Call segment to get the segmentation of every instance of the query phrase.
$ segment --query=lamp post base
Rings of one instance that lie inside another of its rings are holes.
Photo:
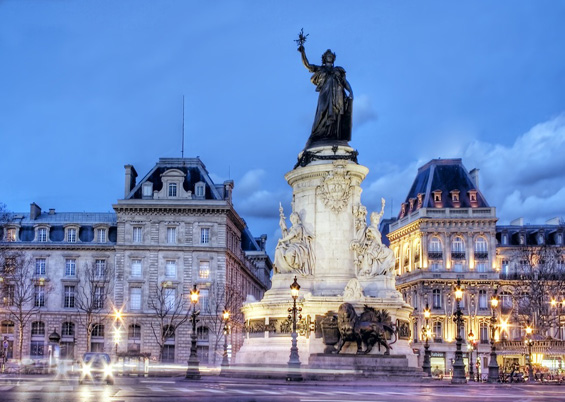
[[[201,375],[199,369],[199,363],[197,362],[190,362],[189,360],[188,364],[188,368],[187,369],[185,378],[191,380],[199,380],[201,379]]]

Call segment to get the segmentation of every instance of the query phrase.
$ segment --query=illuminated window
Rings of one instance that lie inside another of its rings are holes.
[[[15,242],[16,240],[16,229],[14,228],[10,228],[6,230],[6,241],[9,242]]]
[[[208,279],[210,275],[210,265],[209,261],[200,261],[199,266],[199,278],[202,279]]]
[[[441,309],[442,307],[442,299],[441,290],[437,289],[434,289],[432,292],[433,299],[433,303],[432,307],[435,309]]]

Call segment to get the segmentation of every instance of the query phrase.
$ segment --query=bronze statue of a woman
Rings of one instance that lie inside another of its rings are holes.
[[[316,86],[316,90],[319,94],[317,108],[311,134],[306,145],[305,149],[320,145],[330,145],[341,144],[346,145],[351,139],[353,94],[350,85],[346,79],[346,72],[342,67],[334,66],[336,55],[329,48],[322,56],[322,66],[309,64],[302,41],[299,45],[298,50],[301,54],[304,66],[313,73],[311,81]]]

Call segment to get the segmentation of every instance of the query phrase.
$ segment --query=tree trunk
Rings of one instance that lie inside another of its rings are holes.
[[[21,361],[23,357],[23,344],[24,332],[24,328],[25,326],[21,324],[21,321],[19,324],[18,344],[19,360]]]

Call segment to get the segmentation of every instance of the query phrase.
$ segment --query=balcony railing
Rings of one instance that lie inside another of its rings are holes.
[[[488,252],[484,251],[475,251],[474,256],[476,261],[477,260],[487,260],[488,258]]]
[[[464,260],[465,258],[465,252],[459,251],[452,251],[451,254],[452,259],[460,260]]]
[[[429,251],[428,254],[428,258],[431,260],[439,260],[443,259],[443,255],[442,251]]]

